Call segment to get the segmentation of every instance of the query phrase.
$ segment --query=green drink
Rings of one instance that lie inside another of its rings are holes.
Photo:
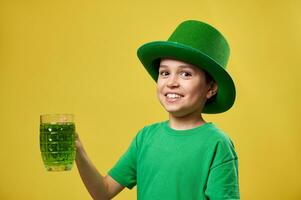
[[[41,115],[40,132],[40,148],[42,159],[47,171],[62,171],[71,170],[74,162],[76,153],[75,140],[75,125],[73,121],[73,115]]]

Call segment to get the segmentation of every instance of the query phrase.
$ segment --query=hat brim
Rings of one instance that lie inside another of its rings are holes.
[[[218,86],[218,91],[215,97],[212,101],[208,101],[204,107],[202,113],[206,113],[210,114],[217,113],[221,113],[226,111],[231,108],[234,103],[236,95],[235,85],[231,77],[224,68],[208,56],[198,50],[182,44],[174,42],[166,41],[155,41],[142,45],[137,51],[137,55],[139,59],[146,69],[151,76],[153,80],[157,82],[158,76],[159,58],[163,58],[163,57],[176,59],[192,64],[201,68],[207,71],[213,78],[216,82]]]

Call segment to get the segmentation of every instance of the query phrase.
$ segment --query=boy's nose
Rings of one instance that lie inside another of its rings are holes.
[[[170,76],[167,82],[167,86],[170,87],[174,87],[179,85],[178,80],[176,76]]]

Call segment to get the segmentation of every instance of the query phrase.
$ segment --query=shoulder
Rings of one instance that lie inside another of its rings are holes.
[[[160,129],[163,122],[164,121],[159,121],[161,122],[155,122],[144,126],[139,130],[138,135],[142,135],[149,134],[149,133],[157,130]]]
[[[158,130],[162,128],[162,125],[163,121],[161,122],[156,122],[146,125],[141,128],[140,129],[137,134],[136,137],[137,142],[141,142],[149,139],[155,135],[159,132]]]
[[[233,143],[228,133],[223,130],[214,123],[210,122],[210,126],[206,129],[206,134],[205,134],[207,138],[205,138],[214,142],[227,143],[233,144]]]
[[[215,154],[220,156],[224,158],[222,159],[237,159],[237,155],[234,144],[228,133],[227,133],[216,125],[217,124],[212,124],[211,128],[210,129],[210,138],[214,144],[215,150]]]

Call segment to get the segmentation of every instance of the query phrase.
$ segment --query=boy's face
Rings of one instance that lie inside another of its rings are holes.
[[[215,83],[213,89],[211,84],[206,84],[206,80],[205,73],[200,69],[193,65],[177,60],[165,58],[162,58],[160,63],[159,70],[159,74],[157,82],[157,95],[161,104],[166,110],[168,112],[174,116],[178,117],[182,117],[191,114],[196,114],[196,116],[200,116],[203,108],[207,99],[208,99],[215,94],[217,87]]]

